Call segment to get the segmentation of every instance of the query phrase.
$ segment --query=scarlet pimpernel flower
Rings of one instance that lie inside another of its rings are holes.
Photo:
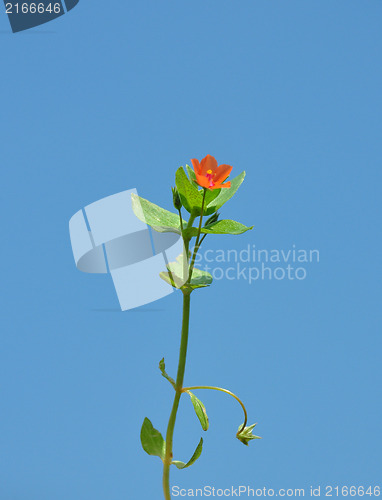
[[[211,190],[223,188],[230,188],[231,184],[229,181],[223,184],[229,175],[232,169],[232,166],[223,164],[219,166],[216,159],[212,155],[208,155],[200,161],[196,159],[191,160],[195,173],[196,181],[200,186]]]

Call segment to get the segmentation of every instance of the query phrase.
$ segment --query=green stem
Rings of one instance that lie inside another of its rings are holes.
[[[189,248],[190,238],[185,238],[184,231],[182,228],[182,236],[184,244],[184,252],[185,254],[183,260],[183,275],[185,280],[188,279],[189,273],[188,265],[189,263]],[[195,219],[195,216],[191,214],[189,220],[187,224],[186,229],[191,228]]]
[[[191,386],[193,387],[189,387],[183,388],[183,392],[194,390],[203,389],[217,390],[218,391],[223,392],[230,395],[238,401],[242,408],[244,413],[244,422],[242,426],[239,430],[237,434],[240,434],[244,429],[247,423],[247,412],[245,407],[242,401],[235,394],[228,390],[223,388],[212,386]]]
[[[197,239],[196,242],[196,246],[199,241],[201,231],[203,215],[204,215],[204,209],[205,199],[207,190],[208,189],[204,188],[203,193],[203,197],[202,202],[200,219],[199,223]]]
[[[171,500],[170,488],[170,484],[169,480],[170,476],[170,467],[173,457],[172,448],[173,450],[173,436],[175,424],[180,398],[183,392],[183,384],[186,361],[189,326],[190,304],[190,292],[184,292],[183,297],[183,313],[181,339],[178,367],[175,389],[175,396],[168,424],[166,436],[166,448],[165,457],[163,461],[164,465],[163,470],[163,484],[164,498],[167,500]]]
[[[205,200],[207,189],[205,188],[204,187],[203,196],[200,219],[199,223],[198,232],[194,249],[192,258],[189,269],[189,275],[188,282],[190,282],[192,277],[192,273],[196,256],[197,253],[201,244],[200,240],[200,236],[201,232],[203,215],[204,209]]]
[[[192,226],[194,221],[196,217],[194,217],[196,216],[191,214],[189,220],[187,224],[187,228],[193,227]]]
[[[208,235],[206,234],[208,233],[204,234],[199,243],[199,248],[206,237]]]
[[[181,232],[183,236],[183,221],[181,213],[181,209],[178,209],[180,221]]]

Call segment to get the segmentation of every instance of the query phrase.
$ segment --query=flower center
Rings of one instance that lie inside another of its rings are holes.
[[[211,169],[209,169],[206,174],[206,176],[209,181],[209,186],[210,188],[214,186],[216,184],[213,181],[213,174]]]

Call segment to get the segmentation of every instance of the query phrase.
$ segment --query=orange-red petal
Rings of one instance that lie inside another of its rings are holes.
[[[224,181],[229,175],[232,170],[233,167],[229,165],[222,164],[216,169],[214,177],[214,182],[218,184]]]
[[[201,168],[200,172],[202,175],[206,175],[207,171],[210,170],[214,173],[218,166],[217,160],[212,156],[211,155],[207,155],[206,157],[201,160]]]
[[[200,186],[211,190],[230,187],[232,183],[228,182],[222,184],[228,177],[232,170],[232,166],[223,164],[219,166],[215,158],[211,155],[207,155],[200,162],[196,159],[191,159],[192,164],[196,175],[196,181]]]
[[[199,160],[195,159],[191,159],[192,164],[195,172],[195,174],[199,174],[201,169],[200,165]]]
[[[231,186],[231,182],[229,181],[223,184],[216,185],[215,188],[230,188]]]
[[[199,174],[195,172],[197,184],[198,183],[201,187],[210,188],[210,182],[207,177]]]

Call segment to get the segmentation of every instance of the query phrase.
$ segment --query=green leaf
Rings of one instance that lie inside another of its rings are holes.
[[[157,456],[163,460],[165,456],[165,442],[162,436],[159,431],[154,428],[151,422],[148,418],[145,418],[141,430],[141,443],[144,451],[150,455]]]
[[[241,234],[253,228],[253,226],[248,227],[238,222],[231,220],[222,220],[203,228],[202,228],[201,232],[209,234],[231,234],[236,235]]]
[[[176,185],[182,201],[183,205],[188,212],[192,212],[197,215],[201,212],[202,201],[203,199],[202,194],[198,190],[195,184],[190,181],[187,176],[183,168],[184,167],[179,167],[175,174]]]
[[[167,379],[175,389],[175,381],[166,373],[165,369],[165,365],[164,358],[162,358],[162,359],[159,363],[159,368],[163,377]]]
[[[203,214],[208,215],[216,210],[212,212],[210,212],[209,204],[210,205],[212,206],[212,202],[217,198],[222,190],[226,190],[230,188],[223,188],[221,189],[217,189],[211,190],[207,189],[205,199],[205,205],[206,207]]]
[[[205,271],[198,269],[194,267],[193,269],[192,276],[189,286],[193,289],[202,287],[206,287],[212,284],[213,279],[211,274]]]
[[[132,207],[135,214],[141,221],[147,224],[158,232],[173,232],[181,235],[179,215],[168,211],[133,193],[132,194]],[[185,220],[183,224],[186,224]]]
[[[190,460],[186,463],[179,461],[172,461],[172,464],[177,465],[175,466],[179,469],[183,469],[188,467],[192,465],[200,456],[202,452],[203,442],[203,438],[201,438],[199,443],[195,451]]]
[[[187,282],[189,275],[189,268],[188,261],[184,259],[183,253],[177,257],[175,261],[168,263],[167,268],[168,272],[161,272],[159,276],[171,285],[176,288],[181,289],[183,285]]]
[[[196,176],[193,168],[188,165],[186,165],[186,169],[189,176],[191,182],[196,182]]]
[[[203,403],[192,393],[192,392],[188,391],[187,392],[190,396],[195,412],[201,424],[203,431],[207,431],[209,426],[209,422],[205,407]]]
[[[185,282],[172,279],[174,277],[167,272],[161,272],[159,275],[162,279],[175,288],[180,289],[189,290],[193,290],[199,288],[210,286],[213,280],[212,276],[207,272],[194,268],[192,278],[190,283],[185,283]]]
[[[209,215],[215,212],[233,196],[236,192],[242,183],[245,177],[245,171],[244,171],[236,177],[230,181],[232,186],[229,188],[224,188],[220,189],[218,195],[207,204],[207,208],[204,215]]]
[[[174,288],[181,289],[185,282],[179,278],[178,278],[171,273],[162,271],[159,275],[161,279],[162,279]]]
[[[212,283],[213,279],[210,273],[196,268],[193,269],[192,277],[190,283],[187,283],[188,279],[188,262],[185,267],[183,254],[180,254],[175,261],[168,264],[167,268],[169,272],[161,272],[160,277],[175,288],[182,289],[185,287],[190,289],[194,289],[208,286]]]
[[[212,234],[227,234],[238,235],[243,233],[253,228],[253,226],[248,227],[238,222],[231,220],[222,220],[215,223],[205,227],[201,229],[201,233]],[[193,227],[189,228],[185,231],[188,237],[193,236],[197,236],[198,232],[198,228]]]

